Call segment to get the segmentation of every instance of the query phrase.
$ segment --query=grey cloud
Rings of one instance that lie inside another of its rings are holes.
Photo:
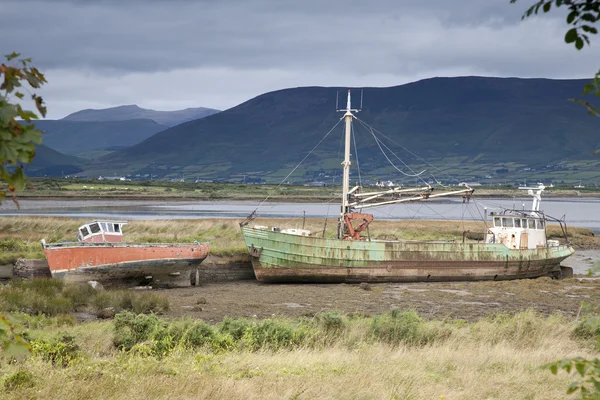
[[[84,108],[136,103],[149,108],[172,109],[199,106],[226,108],[269,90],[305,85],[374,86],[392,86],[431,76],[479,75],[566,78],[591,76],[600,64],[600,59],[592,48],[579,52],[562,42],[565,30],[564,13],[554,13],[523,22],[520,15],[534,0],[522,0],[513,6],[506,0],[300,0],[296,1],[274,0],[43,0],[0,0],[0,51],[6,53],[15,50],[33,58],[51,82],[43,89],[53,118]]]
[[[393,61],[422,36],[436,34],[439,41],[443,41],[446,30],[476,29],[482,26],[501,28],[518,25],[523,6],[510,5],[507,0],[422,1],[412,0],[399,2],[390,0],[349,2],[345,1],[265,1],[213,1],[42,1],[21,0],[4,3],[0,9],[4,15],[0,33],[1,37],[11,37],[13,46],[33,57],[46,68],[79,67],[118,71],[162,71],[180,68],[228,66],[253,69],[269,67],[303,66],[308,67],[330,66],[348,59],[348,44],[381,59],[375,68],[402,68]],[[372,63],[361,62],[359,57],[350,57],[358,69],[372,68]],[[451,43],[449,47],[468,47],[470,39],[466,35],[462,43]],[[440,50],[431,46],[422,48],[423,52]],[[23,14],[27,14],[27,23],[23,23]]]

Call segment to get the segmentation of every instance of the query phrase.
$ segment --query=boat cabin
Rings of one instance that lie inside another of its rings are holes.
[[[545,219],[528,215],[495,215],[493,218],[493,226],[488,229],[488,233],[486,239],[486,243],[501,243],[512,249],[533,249],[541,247],[546,247],[547,243],[546,234],[546,228]]]
[[[123,242],[122,227],[127,224],[127,222],[117,221],[100,221],[96,220],[79,227],[77,237],[79,242],[87,243],[114,242]]]

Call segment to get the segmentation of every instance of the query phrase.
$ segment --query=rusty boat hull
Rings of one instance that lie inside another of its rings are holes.
[[[575,252],[571,246],[563,245],[531,249],[511,249],[500,243],[466,243],[442,241],[379,241],[345,240],[301,236],[244,226],[241,231],[251,257],[253,267],[257,280],[269,282],[311,282],[315,283],[402,282],[506,280],[547,276],[560,276],[560,262]]]
[[[47,244],[43,243],[43,248],[52,276],[56,278],[63,278],[69,281],[86,281],[90,280],[107,281],[121,281],[129,279],[152,277],[152,281],[176,281],[178,277],[189,280],[190,272],[196,267],[208,256],[210,248],[209,243],[185,244],[156,244],[120,243],[67,243]]]

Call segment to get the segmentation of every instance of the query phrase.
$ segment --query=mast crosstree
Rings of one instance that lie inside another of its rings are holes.
[[[344,159],[342,163],[343,169],[341,214],[338,225],[338,238],[349,240],[365,240],[359,233],[368,229],[368,225],[374,219],[371,214],[353,212],[353,208],[360,209],[392,204],[417,201],[440,197],[462,194],[468,199],[474,190],[464,183],[465,188],[454,191],[432,194],[434,189],[428,184],[423,187],[403,189],[399,186],[383,191],[360,193],[360,187],[356,186],[351,189],[349,184],[351,160],[350,155],[352,128],[352,121],[356,118],[353,113],[361,111],[360,109],[351,109],[351,90],[348,90],[346,108],[337,110],[345,113],[343,117],[345,121],[345,148]],[[352,220],[362,220],[361,224],[356,227],[352,225]],[[411,192],[415,194],[410,197],[401,198],[402,194],[407,194]],[[381,198],[392,196],[391,200]],[[361,108],[362,106],[362,94],[361,96]],[[384,201],[373,201],[380,199]]]

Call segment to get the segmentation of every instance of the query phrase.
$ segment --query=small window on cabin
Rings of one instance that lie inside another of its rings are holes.
[[[107,224],[107,228],[108,228],[107,232],[112,233],[114,232],[114,224],[108,223]]]
[[[529,220],[529,228],[532,229],[536,229],[535,222],[535,220]]]
[[[99,227],[98,223],[92,223],[94,224],[90,224],[89,227],[92,233],[94,234],[100,232],[100,225]]]
[[[494,217],[494,226],[497,227],[501,227],[501,221],[499,217]]]
[[[120,233],[120,225],[118,224],[113,224],[114,226],[114,232],[116,233]]]
[[[528,227],[527,223],[527,219],[523,219],[521,220],[522,222],[522,228],[526,228]]]
[[[520,228],[521,226],[521,220],[519,219],[514,219],[514,223],[516,228]]]
[[[102,223],[100,224],[103,232],[107,232],[108,230],[107,225],[106,223]]]
[[[87,227],[83,226],[85,227],[80,228],[80,232],[83,238],[84,237],[85,237],[89,235],[89,231],[88,231]]]
[[[544,229],[544,221],[542,220],[538,220],[538,229]]]
[[[513,226],[513,219],[511,218],[502,218],[502,225],[503,227],[507,227],[512,228]]]

